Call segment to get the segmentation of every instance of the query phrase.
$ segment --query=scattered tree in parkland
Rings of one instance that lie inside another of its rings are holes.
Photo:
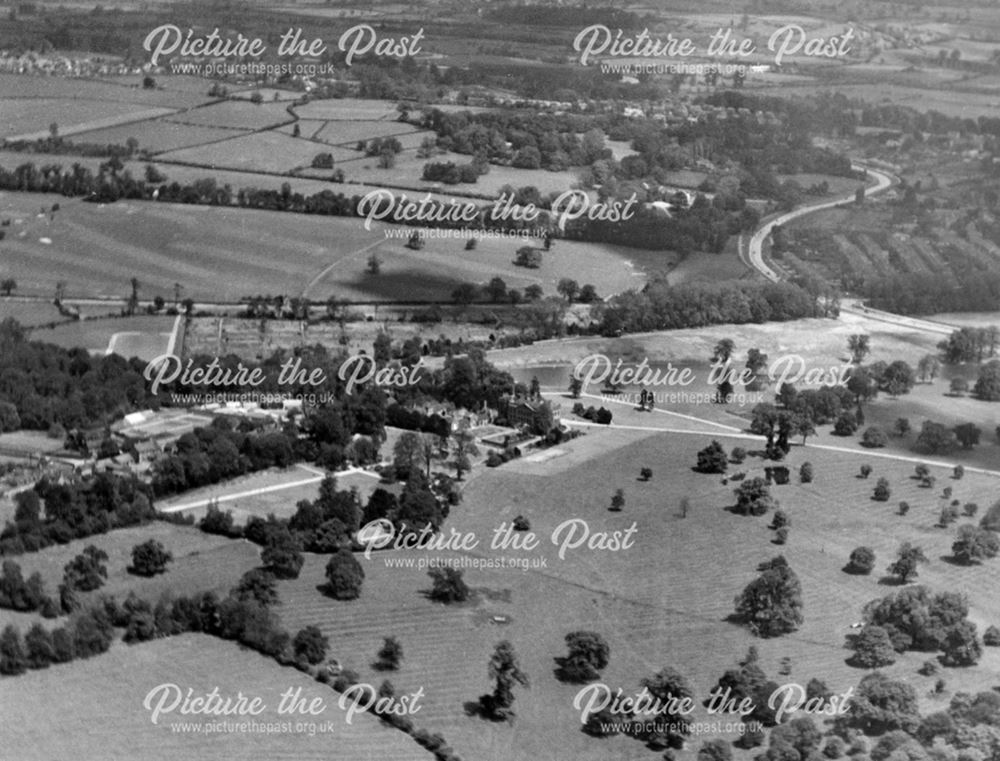
[[[728,465],[728,458],[724,448],[717,440],[713,440],[710,445],[697,453],[697,471],[704,473],[722,473],[726,472]]]
[[[736,617],[749,627],[754,634],[763,637],[779,636],[796,630],[803,622],[801,585],[797,576],[782,555],[766,563],[760,576],[749,584],[735,600]]]
[[[479,700],[480,708],[483,715],[495,721],[508,721],[513,717],[514,687],[518,685],[525,687],[530,686],[529,678],[520,668],[517,655],[512,644],[505,640],[497,644],[488,665],[489,676],[494,682],[494,688],[491,694],[481,696]]]
[[[860,468],[860,474],[861,478],[867,479],[873,471],[872,466],[868,464],[863,464]]]
[[[870,426],[863,432],[861,442],[863,446],[870,448],[883,448],[888,444],[888,439],[884,431],[879,426]]]
[[[166,571],[167,564],[174,558],[158,540],[150,539],[144,543],[134,546],[132,550],[132,564],[128,571],[137,575],[150,577]]]
[[[568,655],[563,658],[557,658],[559,678],[565,681],[576,683],[584,683],[596,680],[600,677],[600,673],[608,664],[610,651],[606,640],[597,632],[581,630],[566,635],[565,639],[568,649]]]
[[[106,561],[109,559],[107,553],[93,545],[88,545],[81,554],[75,557],[64,569],[64,584],[68,589],[85,592],[95,590],[102,586],[107,577]]]
[[[609,510],[616,512],[620,512],[624,508],[625,502],[624,489],[618,488],[612,498]]]
[[[359,596],[365,575],[363,568],[351,552],[345,548],[332,555],[326,567],[327,592],[336,599],[345,600],[355,599]]]
[[[813,480],[813,465],[809,462],[804,462],[800,468],[799,475],[801,483],[811,483]]]
[[[465,602],[470,596],[470,588],[464,583],[462,571],[448,566],[431,568],[428,573],[433,583],[430,598],[444,603]]]
[[[869,669],[875,669],[890,665],[896,661],[896,654],[888,633],[885,628],[872,624],[868,624],[861,629],[860,633],[851,637],[850,645],[854,653],[850,661],[851,665]]]
[[[375,666],[378,670],[385,671],[398,669],[403,656],[403,651],[400,643],[394,636],[384,637],[383,644],[377,654],[377,660]]]
[[[874,568],[876,561],[876,557],[875,552],[869,547],[865,546],[861,546],[856,548],[851,552],[847,566],[843,569],[848,573],[859,575],[869,575]]]
[[[983,644],[992,647],[1000,647],[1000,628],[994,625],[990,625],[985,631],[983,635]]]
[[[292,642],[294,655],[297,659],[313,665],[320,663],[325,659],[329,643],[328,638],[324,636],[319,628],[310,624],[298,632]]]
[[[902,544],[898,551],[897,559],[887,568],[889,574],[898,578],[899,582],[904,584],[918,576],[918,564],[928,562],[927,558],[920,547],[911,545],[907,542]]]
[[[995,532],[971,525],[963,525],[958,530],[956,539],[952,546],[953,557],[958,562],[964,564],[978,563],[986,559],[994,558],[1000,550],[1000,536]]]
[[[770,510],[778,507],[779,503],[771,495],[766,481],[759,477],[755,477],[744,481],[734,491],[737,501],[734,511],[742,515],[759,516],[766,514]]]
[[[874,490],[873,497],[874,500],[883,502],[888,501],[891,496],[891,490],[888,480],[884,477],[880,477],[877,482]]]

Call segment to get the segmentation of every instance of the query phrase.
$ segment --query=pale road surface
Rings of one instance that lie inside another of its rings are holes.
[[[762,247],[765,240],[771,233],[774,226],[783,225],[792,220],[813,212],[837,206],[854,200],[854,193],[831,200],[801,207],[785,213],[767,222],[754,232],[748,244],[748,253],[749,263],[769,280],[777,283],[782,277],[764,261]],[[890,175],[856,163],[851,167],[858,171],[865,171],[877,182],[865,190],[865,197],[884,191],[893,185],[894,178]]]

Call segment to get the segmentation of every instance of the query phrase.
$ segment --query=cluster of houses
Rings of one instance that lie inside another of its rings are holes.
[[[79,77],[99,77],[132,75],[146,73],[146,67],[125,64],[121,61],[111,60],[101,57],[79,57],[52,53],[0,51],[0,72],[27,75]]]

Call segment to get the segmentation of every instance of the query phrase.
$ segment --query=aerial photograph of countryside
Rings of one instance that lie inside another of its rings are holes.
[[[1000,761],[1000,2],[983,0],[0,0],[0,761]]]

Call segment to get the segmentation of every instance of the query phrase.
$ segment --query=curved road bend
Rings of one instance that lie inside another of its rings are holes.
[[[747,249],[749,263],[769,280],[777,283],[782,277],[764,261],[762,248],[764,240],[770,235],[774,226],[783,225],[792,220],[813,212],[834,207],[853,200],[856,195],[852,193],[835,199],[797,208],[772,219],[756,230],[751,237]],[[894,184],[895,178],[885,173],[860,164],[855,164],[851,167],[858,171],[865,171],[876,180],[876,184],[865,189],[865,197],[884,191]]]

